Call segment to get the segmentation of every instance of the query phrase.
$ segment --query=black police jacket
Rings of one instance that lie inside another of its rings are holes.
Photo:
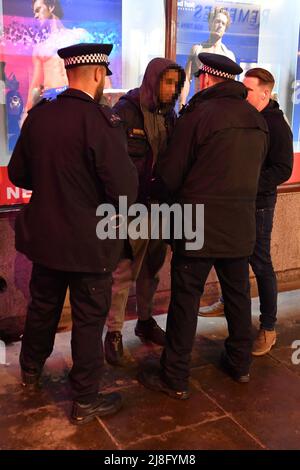
[[[128,196],[128,204],[133,204],[137,195],[137,171],[128,156],[126,137],[119,118],[107,107],[99,105],[87,94],[75,89],[68,89],[52,102],[42,103],[33,108],[25,121],[8,168],[10,180],[17,186],[33,191],[30,202],[22,210],[17,219],[16,226],[16,248],[34,262],[56,270],[84,272],[112,272],[116,266],[123,248],[123,242],[116,240],[100,240],[96,234],[96,227],[101,218],[95,214],[98,206],[103,203],[110,202],[117,204],[120,195]]]
[[[255,241],[255,203],[261,166],[268,150],[268,130],[264,118],[246,101],[247,91],[243,84],[232,80],[228,80],[197,93],[191,100],[185,111],[178,121],[166,153],[161,160],[158,169],[158,173],[173,196],[173,200],[183,204],[191,204],[193,209],[193,223],[195,228],[195,207],[196,203],[204,205],[204,246],[198,250],[186,250],[186,239],[175,242],[175,250],[189,256],[228,258],[249,256],[253,252]]]

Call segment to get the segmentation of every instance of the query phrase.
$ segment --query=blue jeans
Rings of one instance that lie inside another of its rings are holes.
[[[274,206],[273,208],[257,209],[256,212],[256,242],[253,254],[249,259],[250,264],[256,277],[260,302],[260,320],[261,328],[269,331],[273,331],[276,323],[277,307],[277,281],[273,266],[270,252],[271,246],[271,234],[273,226],[274,210]],[[222,295],[219,300],[224,303]]]
[[[251,266],[256,277],[260,302],[260,318],[261,328],[271,331],[274,330],[277,312],[277,282],[275,273],[273,267],[270,250],[271,250],[271,234],[273,226],[274,208],[256,209],[256,242],[254,251],[249,260]]]

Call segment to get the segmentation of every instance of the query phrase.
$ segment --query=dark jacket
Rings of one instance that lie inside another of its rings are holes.
[[[166,70],[170,68],[175,68],[179,70],[181,78],[179,85],[180,89],[184,82],[185,74],[183,70],[174,62],[168,59],[160,58],[156,58],[149,63],[145,72],[141,87],[129,91],[126,95],[122,96],[113,108],[113,111],[119,115],[123,122],[127,137],[128,143],[128,152],[137,169],[139,177],[139,187],[138,202],[146,204],[149,202],[150,194],[150,184],[153,171],[153,157],[151,145],[151,139],[155,136],[147,135],[144,123],[144,116],[141,107],[141,95],[143,95],[144,104],[150,112],[165,115],[165,124],[167,132],[167,139],[169,139],[173,130],[176,119],[176,115],[174,109],[176,99],[178,95],[174,97],[174,101],[168,108],[162,109],[159,100],[159,84],[161,77]]]
[[[255,203],[259,176],[262,163],[266,155],[268,143],[268,132],[265,120],[246,100],[247,91],[243,84],[235,81],[226,81],[199,92],[192,99],[176,126],[166,154],[161,160],[157,171],[169,189],[175,196],[175,200],[181,203],[204,204],[204,247],[199,251],[185,251],[185,242],[177,241],[174,249],[189,256],[232,258],[248,256],[253,252],[255,240]]]
[[[16,248],[34,262],[56,270],[84,272],[101,272],[112,271],[118,262],[124,242],[115,240],[99,240],[96,235],[96,227],[101,218],[95,214],[100,203],[111,202],[116,203],[120,195],[127,195],[129,205],[135,201],[137,193],[137,180],[136,169],[128,157],[126,138],[118,117],[114,115],[109,108],[99,105],[86,94],[78,90],[70,89],[63,93],[54,101],[40,104],[31,110],[25,122],[8,167],[10,180],[17,186],[34,191],[29,204],[24,207],[18,217],[16,225]]]
[[[276,202],[277,192],[277,186],[283,183],[289,179],[292,173],[293,165],[293,138],[291,130],[284,117],[283,113],[279,108],[277,101],[270,100],[268,106],[261,112],[267,123],[270,136],[269,150],[266,158],[263,164],[259,182],[256,205],[258,209],[270,207],[274,207]]]

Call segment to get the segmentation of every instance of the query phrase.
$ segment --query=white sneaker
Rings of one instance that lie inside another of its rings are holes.
[[[219,301],[216,302],[209,306],[204,307],[200,307],[199,310],[198,315],[201,316],[206,317],[210,317],[223,316],[224,314],[224,303],[219,300]]]

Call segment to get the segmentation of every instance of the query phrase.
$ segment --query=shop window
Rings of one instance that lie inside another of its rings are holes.
[[[10,184],[7,175],[7,167],[11,154],[19,135],[21,126],[29,109],[43,97],[52,99],[66,88],[68,84],[62,60],[57,56],[57,50],[61,47],[81,42],[113,43],[113,50],[110,56],[110,68],[113,72],[112,76],[107,78],[105,85],[104,102],[110,106],[128,89],[139,86],[146,66],[153,57],[164,56],[165,48],[165,11],[164,0],[151,0],[151,14],[149,14],[148,2],[137,0],[35,0],[0,0],[0,206],[27,202],[31,194],[14,187]]]
[[[231,1],[199,0],[195,1],[183,0],[178,0],[177,41],[177,60],[186,70],[191,79],[191,84],[185,90],[181,97],[182,105],[197,91],[197,84],[193,77],[193,73],[197,67],[197,54],[201,51],[220,53],[236,60],[245,71],[254,67],[264,67],[274,75],[276,82],[274,92],[274,96],[278,101],[292,129],[294,137],[294,150],[295,160],[293,173],[288,183],[300,183],[300,44],[299,37],[300,15],[300,2],[296,0],[291,0],[287,2],[280,0],[239,0]],[[212,35],[222,37],[215,50],[213,46]],[[217,15],[212,15],[216,7],[222,12]]]

